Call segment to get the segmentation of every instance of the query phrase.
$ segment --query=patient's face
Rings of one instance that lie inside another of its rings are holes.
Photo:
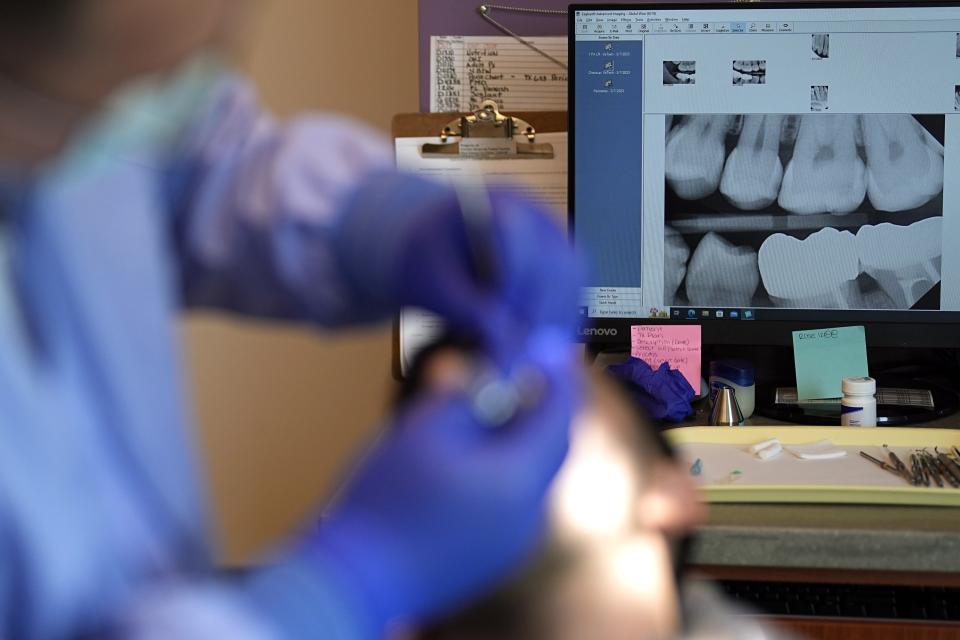
[[[552,537],[557,545],[552,554],[565,558],[564,571],[554,571],[548,584],[538,585],[536,637],[554,640],[576,640],[587,637],[598,640],[661,639],[676,637],[680,628],[679,586],[676,582],[675,552],[679,541],[704,521],[707,514],[688,469],[665,456],[655,439],[653,429],[641,419],[624,394],[599,375],[593,379],[591,401],[575,426],[568,458],[554,486],[550,508]]]
[[[549,529],[545,547],[524,572],[461,617],[446,621],[426,636],[442,640],[568,640],[620,640],[672,638],[679,632],[680,614],[672,546],[706,519],[706,508],[700,501],[688,468],[665,457],[655,443],[650,428],[642,422],[626,396],[603,377],[592,377],[590,399],[574,425],[569,456],[555,481],[547,505]],[[435,389],[463,389],[470,378],[470,360],[454,350],[437,352],[423,372],[423,385]]]

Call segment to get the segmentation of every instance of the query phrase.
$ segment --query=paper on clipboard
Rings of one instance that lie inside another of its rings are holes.
[[[537,142],[553,144],[554,152],[552,159],[469,159],[456,156],[440,157],[423,155],[420,150],[424,144],[440,142],[436,137],[399,138],[395,141],[398,169],[443,181],[450,181],[480,175],[487,183],[508,188],[512,186],[550,205],[556,212],[558,222],[566,227],[567,195],[567,132],[555,133],[537,133]],[[444,329],[442,320],[424,310],[408,308],[401,312],[399,322],[399,357],[401,374],[405,376],[418,352],[441,336]]]
[[[484,99],[495,99],[502,111],[536,111],[567,110],[568,70],[545,56],[540,51],[565,64],[569,55],[566,37],[543,37],[526,39],[534,48],[512,37],[496,36],[434,36],[431,40],[430,69],[430,112],[460,112],[477,110]]]

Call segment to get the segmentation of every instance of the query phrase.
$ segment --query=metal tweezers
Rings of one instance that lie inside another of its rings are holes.
[[[860,450],[860,456],[874,463],[882,469],[900,477],[901,477],[909,483],[913,485],[913,479],[906,470],[901,461],[899,466],[895,466],[874,457]],[[894,454],[890,453],[891,459],[899,462],[899,460]]]

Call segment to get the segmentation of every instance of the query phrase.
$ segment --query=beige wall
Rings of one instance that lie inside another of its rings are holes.
[[[184,333],[193,382],[201,440],[210,471],[210,481],[227,562],[239,562],[253,557],[314,509],[351,455],[369,438],[393,390],[390,378],[390,335],[386,327],[359,333],[324,335],[312,330],[271,327],[209,317],[187,318]],[[387,131],[393,113],[417,110],[417,59],[416,0],[359,0],[336,2],[329,0],[269,0],[261,3],[245,65],[259,86],[266,105],[284,116],[308,109],[334,110],[351,114]]]

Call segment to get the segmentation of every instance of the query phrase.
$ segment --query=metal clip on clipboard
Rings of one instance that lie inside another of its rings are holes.
[[[555,156],[553,146],[548,143],[536,143],[536,132],[533,126],[520,118],[501,114],[496,102],[492,100],[484,100],[476,112],[453,120],[442,129],[439,136],[442,143],[427,143],[422,146],[421,153],[425,156],[456,156],[474,159],[514,158],[519,159],[551,159]],[[517,142],[516,137],[526,138],[526,142]]]

